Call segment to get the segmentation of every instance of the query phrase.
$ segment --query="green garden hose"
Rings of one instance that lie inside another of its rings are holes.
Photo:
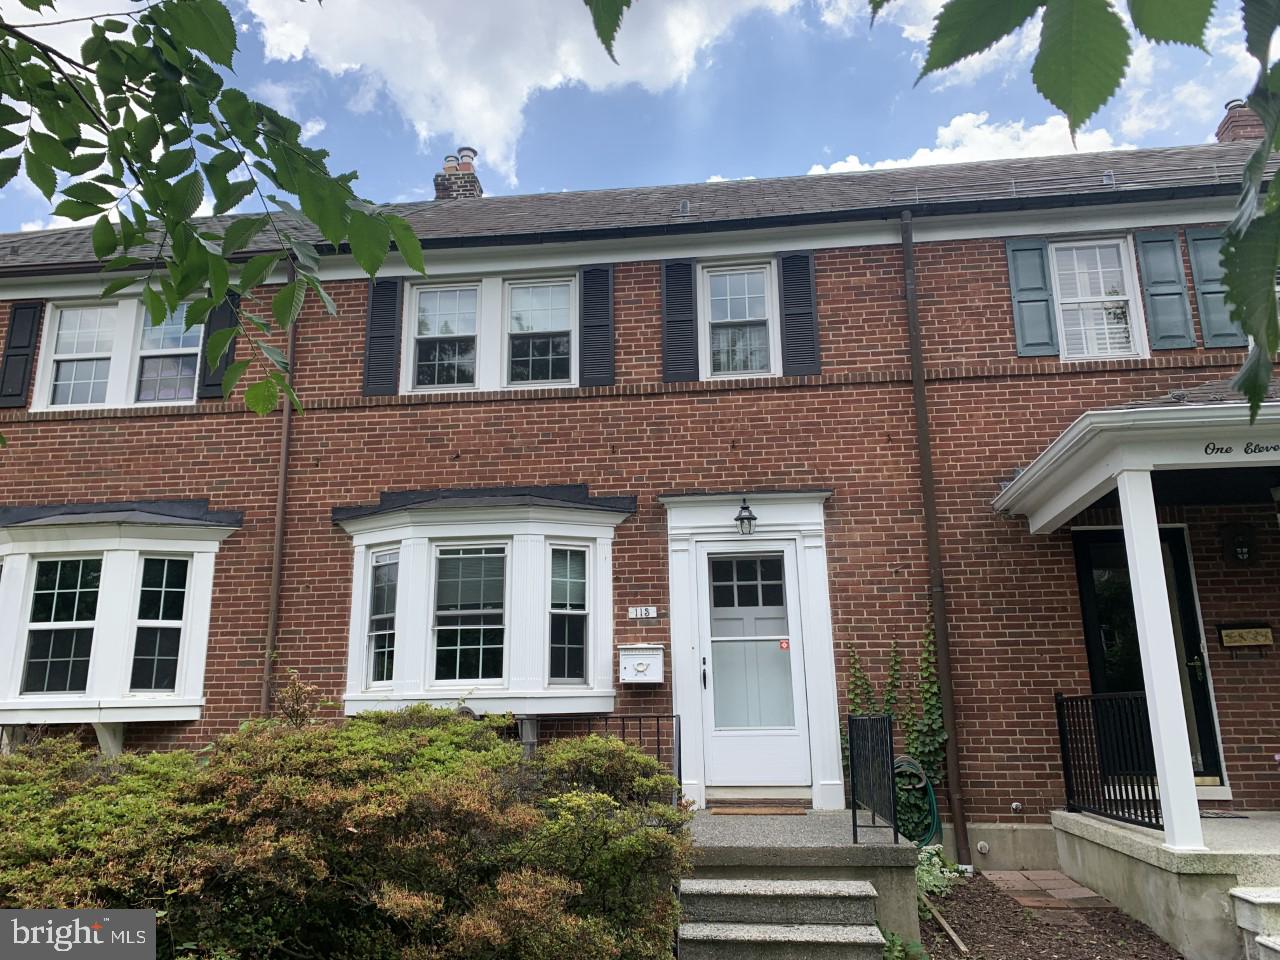
[[[913,837],[902,831],[900,825],[898,830],[918,847],[923,848],[941,839],[941,824],[939,816],[936,795],[931,781],[919,763],[912,757],[904,755],[894,759],[895,778],[900,789],[922,790],[927,810],[928,829],[921,837]]]

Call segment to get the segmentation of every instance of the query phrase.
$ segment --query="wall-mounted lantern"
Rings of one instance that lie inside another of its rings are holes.
[[[755,531],[757,518],[751,510],[745,497],[744,497],[735,519],[740,534],[744,536],[751,536]]]

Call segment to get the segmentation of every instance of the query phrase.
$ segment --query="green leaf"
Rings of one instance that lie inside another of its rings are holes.
[[[1271,41],[1280,21],[1280,0],[1244,0],[1243,11],[1247,50],[1263,67],[1267,66]]]
[[[156,172],[159,177],[166,180],[176,177],[190,168],[195,163],[196,157],[194,149],[187,148],[170,151],[162,155],[156,166]]]
[[[28,118],[8,103],[0,102],[0,126],[7,126],[16,124],[24,121]]]
[[[223,358],[239,331],[237,327],[232,327],[210,333],[206,339],[205,354],[208,369],[212,372]]]
[[[220,303],[225,299],[229,286],[229,268],[225,258],[212,252],[207,259],[209,286],[209,295],[216,303]]]
[[[103,298],[109,298],[135,283],[139,282],[140,278],[136,277],[122,277],[111,281],[104,288],[100,295]]]
[[[1124,76],[1130,54],[1130,36],[1123,22],[1108,0],[1048,0],[1043,20],[1039,51],[1032,68],[1032,79],[1043,96],[1066,115],[1073,135],[1113,94]]]
[[[280,392],[276,383],[270,379],[265,379],[252,384],[245,393],[245,404],[252,411],[260,415],[265,415],[274,411],[278,406],[280,398]]]
[[[366,214],[354,208],[351,212],[349,228],[349,241],[353,257],[371,278],[375,275],[385,259],[390,239],[390,230],[388,224],[379,217]]]
[[[43,160],[38,157],[28,148],[23,154],[23,166],[27,176],[47,200],[51,200],[57,186],[57,176],[52,167]]]
[[[8,150],[23,142],[23,136],[7,128],[0,127],[0,151]]]
[[[283,254],[279,252],[257,255],[249,260],[242,269],[237,284],[237,288],[240,293],[246,294],[263,282],[269,274],[281,260]]]
[[[150,322],[154,324],[160,324],[168,317],[169,313],[164,298],[149,285],[142,290],[142,299]]]
[[[114,203],[116,196],[111,191],[100,185],[91,181],[80,181],[68,185],[62,191],[63,195],[72,199],[101,206]]]
[[[185,2],[167,5],[173,19],[171,24],[176,38],[209,57],[215,63],[230,69],[237,46],[236,29],[230,13],[225,5],[217,0],[185,0]]]
[[[100,260],[104,259],[114,252],[118,245],[118,238],[115,230],[108,217],[104,215],[98,219],[93,228],[91,238],[94,254]]]
[[[286,355],[278,348],[264,340],[256,340],[255,342],[259,348],[271,363],[279,370],[283,372],[288,372],[289,367]]]
[[[296,321],[304,302],[306,289],[303,283],[295,280],[281,287],[273,297],[272,302],[272,313],[277,325],[283,330]]]
[[[10,157],[0,157],[0,188],[5,187],[18,173],[20,166],[20,157],[16,156]]]
[[[199,171],[193,170],[174,183],[170,197],[167,213],[169,222],[184,223],[194,215],[204,197],[202,176]]]
[[[217,197],[213,210],[215,215],[220,215],[231,210],[246,198],[253,193],[256,188],[254,181],[250,179],[238,181],[230,181],[222,194]]]
[[[426,274],[424,258],[420,241],[409,224],[403,218],[387,213],[384,218],[390,230],[398,251],[411,269],[422,275]]]
[[[223,237],[222,250],[223,256],[230,256],[246,247],[270,222],[270,218],[264,214],[260,216],[246,217],[233,221],[226,229]]]
[[[139,153],[144,157],[149,158],[153,150],[160,143],[160,129],[157,119],[152,115],[147,115],[140,118],[132,134],[133,141]]]
[[[1204,36],[1215,0],[1129,0],[1129,11],[1136,28],[1146,39],[1159,43],[1179,43],[1203,49]]]
[[[101,208],[97,205],[85,203],[81,201],[67,199],[60,202],[54,207],[53,214],[73,220],[82,220],[91,217],[99,216],[102,212]]]
[[[1250,401],[1251,417],[1255,417],[1268,389],[1273,365],[1272,358],[1280,348],[1280,318],[1277,313],[1275,286],[1276,267],[1280,259],[1280,211],[1269,211],[1251,222],[1241,236],[1228,236],[1223,249],[1225,272],[1226,298],[1231,307],[1231,318],[1255,341],[1248,358],[1233,383]]]
[[[245,359],[229,364],[222,381],[222,390],[224,399],[229,399],[233,393],[239,381],[250,366],[250,360]]]
[[[940,11],[935,21],[926,59],[916,82],[930,74],[951,66],[968,57],[984,51],[1023,25],[1043,4],[1045,0],[1011,0],[993,3],[989,0],[950,0]]]
[[[623,15],[630,6],[631,0],[584,0],[590,12],[596,32],[610,58],[617,62],[614,52],[614,43],[621,24]]]

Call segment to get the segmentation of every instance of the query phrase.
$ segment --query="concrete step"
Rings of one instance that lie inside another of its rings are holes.
[[[1237,925],[1243,930],[1255,934],[1280,935],[1280,887],[1240,887],[1230,890]]]
[[[680,926],[680,960],[882,960],[885,939],[874,925],[714,923],[687,923]]]
[[[876,892],[871,883],[864,881],[834,880],[690,879],[686,879],[680,885],[680,897],[686,919],[694,923],[807,924],[860,925],[876,923]]]
[[[1280,937],[1265,935],[1256,937],[1255,944],[1257,949],[1256,960],[1280,960]]]

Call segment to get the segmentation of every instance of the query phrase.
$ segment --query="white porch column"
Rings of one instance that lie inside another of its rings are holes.
[[[1179,850],[1204,849],[1175,643],[1150,470],[1121,471],[1117,478],[1150,726],[1152,735],[1166,847]]]

